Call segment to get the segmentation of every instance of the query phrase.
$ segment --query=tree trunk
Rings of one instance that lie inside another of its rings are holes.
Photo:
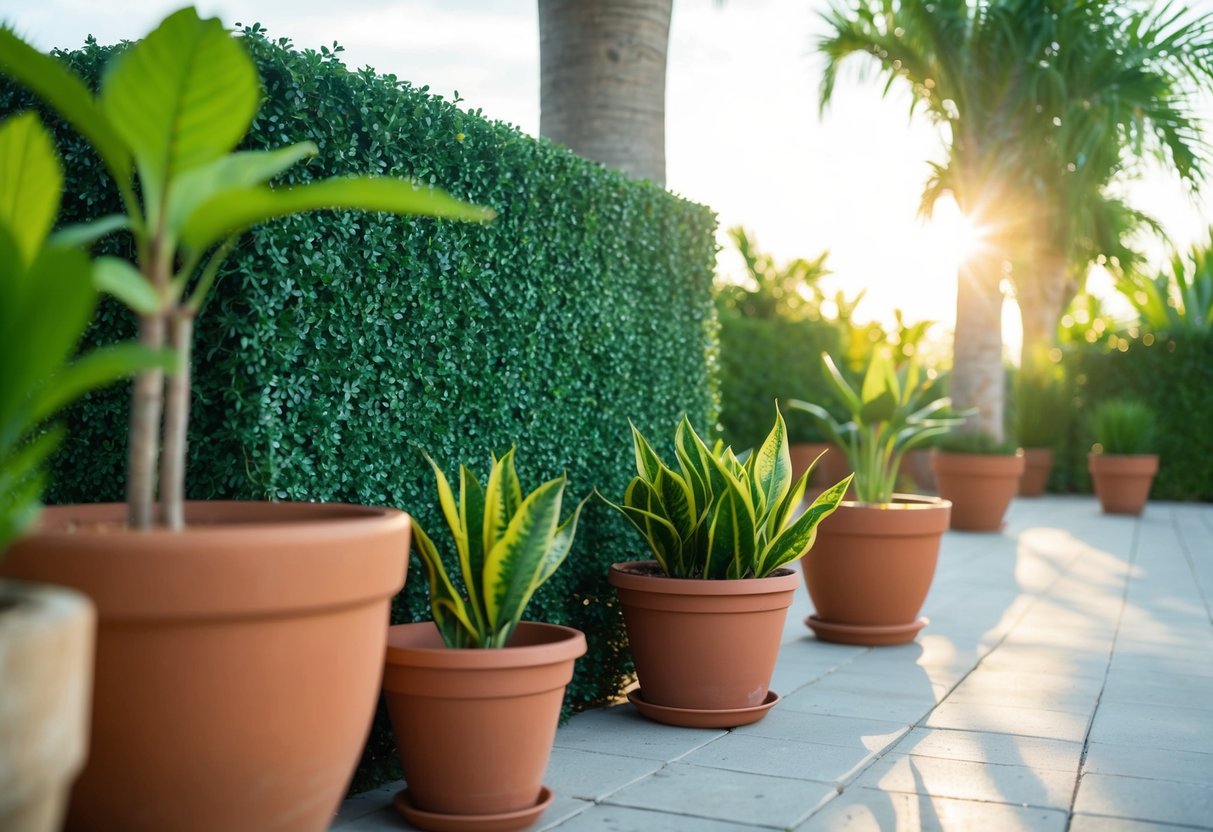
[[[1067,303],[1072,299],[1076,286],[1070,277],[1064,256],[1047,256],[1034,265],[1034,272],[1020,275],[1016,280],[1016,293],[1023,326],[1023,341],[1020,363],[1021,373],[1028,378],[1047,377],[1040,375],[1049,373],[1056,362],[1051,359],[1050,353],[1056,345],[1059,323]]]
[[[1000,286],[1001,276],[1001,260],[995,257],[974,258],[961,266],[958,279],[957,308],[950,392],[954,409],[976,408],[978,412],[970,418],[957,430],[968,433],[985,432],[1002,441],[1004,434],[1004,370],[1002,356],[1001,312],[1003,297]]]
[[[146,530],[154,524],[155,474],[159,452],[158,443],[163,401],[164,373],[160,370],[146,370],[137,374],[133,383],[129,427],[128,466],[126,488],[126,497],[129,527]],[[141,346],[151,350],[163,349],[165,341],[165,320],[162,314],[140,317],[139,329]]]
[[[572,152],[665,187],[665,98],[666,64],[672,0],[539,0],[541,79],[541,135],[568,147]]]
[[[187,431],[189,416],[191,373],[191,352],[193,332],[193,315],[187,309],[177,308],[170,318],[169,333],[170,343],[177,355],[178,369],[169,379],[165,402],[161,466],[160,472],[161,502],[164,523],[171,531],[184,529],[184,475]]]

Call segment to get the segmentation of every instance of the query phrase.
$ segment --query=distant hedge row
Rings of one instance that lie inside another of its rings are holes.
[[[756,446],[769,432],[773,423],[775,402],[796,398],[813,401],[833,410],[835,404],[824,376],[821,358],[823,351],[838,356],[842,343],[837,325],[819,321],[745,317],[722,311],[720,318],[721,422],[726,440],[738,450]],[[783,411],[788,424],[789,438],[795,442],[820,441],[821,434],[812,419],[802,412],[791,411],[784,407]]]
[[[1068,440],[1064,444],[1054,484],[1063,488],[1086,491],[1091,488],[1085,460],[1092,441],[1088,424],[1089,414],[1099,402],[1112,398],[1136,397],[1148,404],[1156,413],[1160,469],[1150,494],[1153,499],[1190,500],[1213,500],[1213,432],[1207,428],[1213,409],[1213,332],[1154,337],[1129,340],[1126,352],[1088,346],[1067,357],[1067,372],[1072,382],[1072,412],[1058,415],[1060,424],[1065,424]]]
[[[572,499],[592,490],[621,496],[633,468],[628,419],[652,437],[668,436],[684,411],[703,432],[716,423],[714,317],[710,291],[715,253],[713,212],[472,113],[390,76],[348,71],[331,52],[296,51],[253,26],[244,33],[265,85],[265,98],[245,147],[266,148],[308,139],[318,144],[319,156],[285,175],[284,183],[358,172],[415,177],[499,212],[489,226],[344,212],[306,215],[268,224],[244,236],[199,321],[188,483],[190,498],[325,500],[403,507],[434,532],[442,527],[422,449],[451,471],[462,461],[485,475],[490,453],[517,444],[520,473],[529,488],[567,469]],[[590,642],[565,701],[576,709],[617,695],[631,671],[614,594],[604,581],[609,563],[644,555],[641,542],[597,502],[591,502],[568,563],[532,602],[528,616],[580,627]],[[85,502],[122,499],[127,392],[114,390],[89,398],[70,418],[70,435],[55,466],[52,502]],[[63,125],[52,121],[68,173],[65,222],[116,211],[117,197],[93,152]],[[365,788],[393,775],[393,751],[382,713],[355,786]],[[393,614],[396,621],[428,618],[423,579],[415,564]],[[95,83],[114,48],[92,44],[58,56]],[[95,343],[128,336],[133,327],[125,311],[105,304],[89,339]],[[6,84],[0,86],[0,116],[31,106],[27,95]],[[109,251],[124,252],[130,241],[108,241]]]

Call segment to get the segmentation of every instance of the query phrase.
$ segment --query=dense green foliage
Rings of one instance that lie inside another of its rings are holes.
[[[1186,253],[1174,252],[1166,269],[1153,276],[1148,276],[1137,269],[1130,269],[1117,280],[1117,288],[1133,306],[1145,328],[1156,333],[1180,333],[1186,331],[1208,331],[1213,328],[1213,227],[1207,240],[1193,245]]]
[[[770,415],[775,401],[784,402],[794,398],[821,403],[830,408],[835,406],[819,359],[822,353],[837,353],[842,345],[840,327],[823,321],[749,318],[722,312],[720,319],[721,417],[725,440],[739,451],[758,446],[770,429]],[[824,434],[806,413],[787,410],[788,441],[793,442],[824,441]]]
[[[1161,465],[1151,492],[1151,499],[1213,500],[1213,434],[1196,426],[1213,410],[1213,334],[1205,331],[1158,339],[1148,334],[1138,339],[1116,339],[1120,349],[1108,350],[1104,344],[1081,349],[1067,357],[1068,374],[1073,380],[1071,405],[1074,410],[1069,439],[1060,449],[1059,466],[1064,466],[1059,483],[1072,490],[1090,490],[1086,468],[1086,456],[1094,440],[1088,421],[1093,408],[1105,400],[1130,397],[1146,402],[1156,414],[1155,442]]]
[[[265,98],[242,149],[261,149],[312,140],[319,155],[278,179],[287,184],[358,172],[414,177],[498,213],[489,225],[345,212],[311,214],[274,221],[244,235],[220,276],[198,324],[187,493],[190,498],[328,500],[403,507],[432,529],[442,525],[422,447],[443,467],[476,463],[517,443],[524,481],[541,481],[568,471],[568,495],[579,500],[594,488],[621,494],[632,471],[628,418],[648,432],[663,431],[685,412],[701,431],[714,424],[711,280],[715,250],[711,212],[610,171],[373,70],[347,71],[331,50],[297,52],[253,28],[247,39],[265,87]],[[605,577],[609,564],[645,554],[624,521],[601,505],[590,504],[566,565],[535,595],[526,617],[572,625],[586,632],[590,651],[579,663],[566,700],[577,708],[618,694],[630,671],[618,609]],[[125,460],[126,395],[94,394],[73,415],[49,496],[59,502],[121,499]],[[52,122],[68,174],[63,219],[70,221],[119,211],[119,198],[95,154],[60,122]],[[356,788],[390,775],[391,739],[383,718],[376,726]],[[396,621],[428,619],[424,576],[415,567],[393,613]],[[96,344],[131,335],[134,327],[125,309],[107,302],[89,339]],[[60,57],[94,85],[110,49],[92,44]],[[28,96],[0,84],[0,114],[31,106]],[[102,248],[129,257],[129,241],[111,237]]]
[[[1091,415],[1090,425],[1096,448],[1100,452],[1115,455],[1137,455],[1154,453],[1154,413],[1145,403],[1134,399],[1109,399],[1098,403]]]

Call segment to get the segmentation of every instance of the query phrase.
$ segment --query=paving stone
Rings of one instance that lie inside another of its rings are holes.
[[[811,684],[799,690],[781,702],[780,707],[786,710],[807,713],[877,719],[909,725],[917,722],[935,706],[934,693],[928,680],[924,680],[918,684],[926,689],[911,687],[898,691],[875,692],[847,690],[829,686],[824,682]]]
[[[1143,703],[1107,702],[1100,705],[1090,732],[1090,741],[1095,742],[1137,746],[1148,748],[1203,752],[1213,747],[1213,722],[1207,710],[1175,707],[1165,707]]]
[[[1182,826],[1099,816],[1075,814],[1069,827],[1069,832],[1193,832],[1193,826]]]
[[[1025,685],[992,688],[983,682],[966,679],[951,692],[947,699],[948,703],[974,703],[1021,708],[1061,711],[1088,716],[1094,712],[1098,699],[1098,692],[1068,691]]]
[[[861,749],[731,733],[681,758],[680,762],[695,765],[783,777],[831,782],[842,782],[873,756],[873,752]]]
[[[673,763],[657,773],[621,790],[607,799],[607,803],[645,809],[699,816],[728,821],[786,828],[795,824],[836,793],[836,787],[831,784],[735,772],[680,763]]]
[[[1034,770],[1025,766],[993,764],[951,759],[890,753],[865,770],[853,784],[890,792],[909,792],[925,795],[1068,810],[1077,773],[1052,770]]]
[[[1208,828],[1213,816],[1213,787],[1159,780],[1096,774],[1084,774],[1080,781],[1074,808],[1075,813],[1107,816]]]
[[[595,804],[591,801],[578,799],[557,793],[552,804],[539,819],[534,828],[541,830],[560,827],[571,819],[592,808]]]
[[[698,817],[608,805],[595,805],[554,827],[562,832],[748,832],[755,830],[772,828],[740,823],[714,820]]]
[[[1060,648],[1047,648],[1036,646],[1013,645],[999,648],[993,651],[982,660],[982,667],[987,669],[1050,674],[1064,676],[1084,676],[1100,679],[1105,677],[1110,656],[1106,652],[1098,654],[1076,653]]]
[[[397,780],[347,799],[343,801],[333,822],[332,829],[345,829],[347,824],[364,816],[380,811],[386,806],[390,808],[395,794],[405,787],[403,780]]]
[[[557,747],[665,761],[672,760],[723,735],[724,730],[682,728],[654,722],[643,717],[629,703],[608,708],[588,711],[575,716],[558,730],[555,741]]]
[[[598,800],[634,781],[655,772],[663,765],[663,761],[595,752],[563,747],[554,747],[543,782],[557,794],[589,800]]]
[[[935,709],[925,723],[928,727],[957,729],[1020,735],[1079,742],[1085,737],[1088,720],[1087,716],[1067,712],[969,703],[953,703],[946,701]]]
[[[783,710],[778,704],[761,721],[734,729],[733,733],[739,735],[749,735],[833,745],[867,751],[878,751],[888,746],[908,730],[909,725],[886,721],[830,716]]]
[[[994,764],[1026,766],[1035,770],[1059,771],[1073,774],[1077,772],[1083,749],[1082,743],[1007,734],[927,728],[914,728],[891,749],[897,753]]]
[[[1197,784],[1213,788],[1213,748],[1207,748],[1199,752],[1178,751],[1094,742],[1089,742],[1083,766],[1084,773],[1119,775]]]
[[[997,830],[1001,832],[1066,832],[1067,813],[1063,811],[895,792],[890,793],[867,788],[849,788],[797,828],[797,832],[887,832],[891,830],[921,832],[971,832],[975,830]]]
[[[1101,703],[1138,703],[1164,707],[1181,707],[1208,710],[1213,710],[1213,679],[1198,676],[1167,674],[1155,674],[1145,675],[1138,672],[1126,672],[1114,671],[1109,674],[1101,699]]]

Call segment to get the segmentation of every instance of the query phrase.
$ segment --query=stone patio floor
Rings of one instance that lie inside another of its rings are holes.
[[[789,614],[772,686],[784,699],[759,723],[729,731],[675,728],[647,721],[626,704],[576,715],[559,731],[545,782],[557,796],[534,829],[699,832],[763,829],[826,830],[1053,830],[1116,832],[1213,828],[1213,505],[1151,502],[1141,518],[1102,516],[1093,497],[1015,499],[1002,534],[946,533],[932,590],[923,611],[931,620],[913,644],[875,649],[818,643],[802,623],[812,607],[802,587]],[[331,829],[349,832],[410,829],[389,805],[397,783],[346,800]]]

